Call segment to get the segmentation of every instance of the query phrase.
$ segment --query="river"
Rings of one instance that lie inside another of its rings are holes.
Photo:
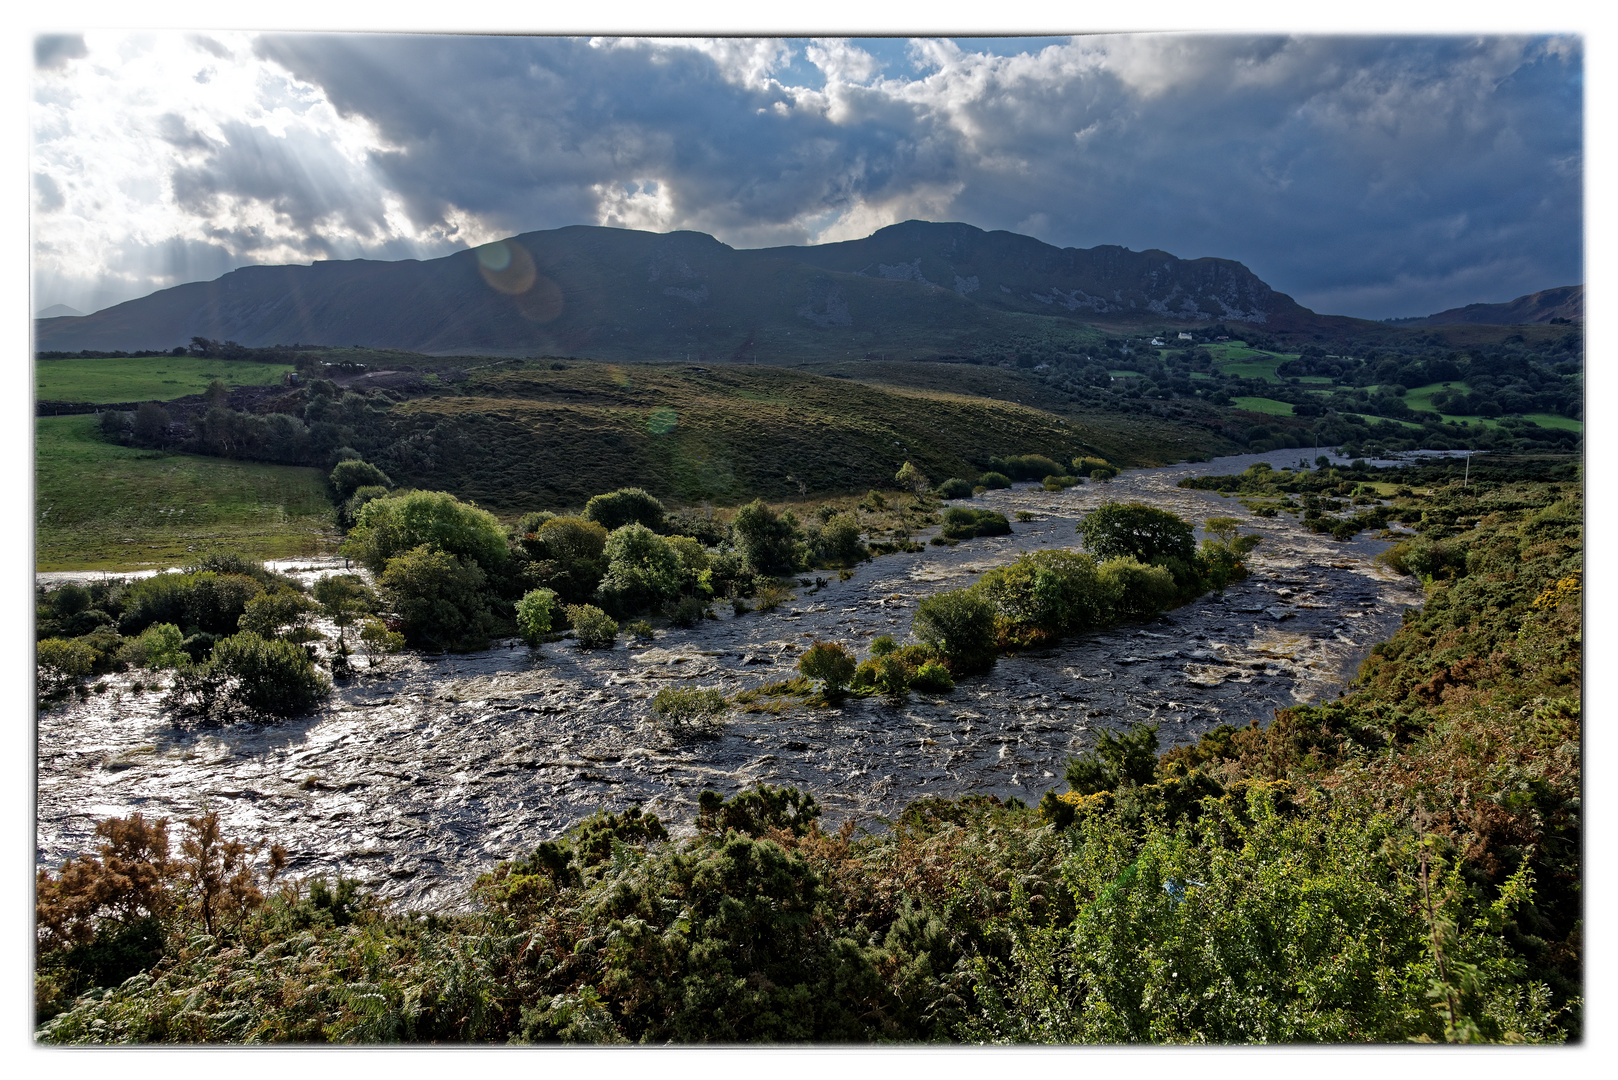
[[[733,793],[756,782],[799,787],[817,796],[829,827],[851,817],[868,828],[918,797],[990,794],[1033,802],[1060,782],[1066,758],[1091,747],[1100,731],[1157,722],[1162,748],[1193,741],[1218,724],[1268,723],[1276,709],[1336,696],[1374,643],[1389,638],[1420,590],[1371,561],[1386,544],[1365,534],[1350,543],[1312,534],[1292,517],[1251,518],[1235,500],[1174,486],[1184,476],[1238,472],[1255,461],[1295,465],[1299,450],[1124,472],[1109,485],[1085,484],[1057,494],[1025,484],[970,500],[1013,518],[1013,535],[880,557],[775,609],[705,622],[694,629],[661,631],[652,643],[586,653],[564,640],[534,652],[513,643],[459,656],[400,655],[337,685],[329,704],[313,715],[284,722],[194,729],[175,726],[164,714],[157,691],[132,689],[139,672],[108,678],[105,692],[38,713],[37,729],[37,859],[54,869],[67,856],[93,848],[96,821],[136,811],[178,819],[209,808],[220,812],[228,835],[275,840],[290,849],[290,872],[353,875],[402,907],[461,908],[475,875],[556,835],[596,809],[641,805],[688,832],[701,789]],[[649,700],[664,685],[713,686],[728,694],[794,675],[798,654],[814,637],[842,641],[863,657],[874,635],[905,637],[918,599],[968,584],[987,568],[1041,548],[1077,547],[1076,520],[1106,500],[1142,499],[1199,524],[1212,514],[1232,514],[1263,536],[1245,581],[1159,616],[1000,660],[989,675],[963,680],[951,694],[914,694],[902,704],[852,698],[835,708],[795,706],[780,715],[733,713],[711,734],[673,738],[656,722]]]

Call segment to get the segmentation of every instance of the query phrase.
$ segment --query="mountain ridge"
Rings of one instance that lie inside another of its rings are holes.
[[[1474,303],[1421,317],[1387,320],[1391,325],[1405,326],[1496,325],[1503,326],[1546,324],[1558,319],[1571,323],[1584,321],[1584,285],[1556,287],[1524,295],[1503,303]]]
[[[256,346],[297,343],[399,349],[431,354],[592,356],[598,359],[799,362],[880,357],[895,359],[983,358],[1015,341],[1037,341],[1080,352],[1104,329],[1236,322],[1285,336],[1385,335],[1387,324],[1315,313],[1275,290],[1240,262],[1214,257],[1183,259],[1158,249],[1139,251],[1113,245],[1062,249],[1025,235],[961,223],[910,221],[884,227],[865,238],[813,246],[738,249],[694,230],[663,233],[580,225],[534,231],[430,260],[324,260],[305,265],[245,266],[210,281],[182,284],[87,315],[35,319],[36,351],[167,350],[203,338]]]

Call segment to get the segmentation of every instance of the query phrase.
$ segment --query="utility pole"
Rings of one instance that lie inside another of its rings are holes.
[[[1466,466],[1463,478],[1463,488],[1467,488],[1469,481],[1469,473],[1470,451],[1468,451],[1466,457]]]

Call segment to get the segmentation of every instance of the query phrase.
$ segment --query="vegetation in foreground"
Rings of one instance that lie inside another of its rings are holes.
[[[696,837],[675,842],[650,814],[601,814],[479,880],[477,911],[450,916],[391,913],[348,881],[285,882],[275,855],[220,837],[205,817],[188,822],[176,854],[161,823],[124,819],[101,824],[102,850],[38,878],[37,1036],[47,1042],[720,1042],[753,1041],[1242,1042],[1567,1041],[1581,1038],[1581,633],[1582,501],[1573,464],[1521,460],[1488,466],[1463,489],[1434,468],[1434,512],[1388,561],[1423,578],[1426,602],[1366,663],[1354,689],[1338,701],[1283,710],[1268,727],[1215,729],[1196,746],[1158,755],[1150,728],[1111,738],[1067,768],[1067,788],[1034,808],[974,798],[914,802],[881,834],[822,830],[813,796],[774,788],[702,797]],[[669,703],[699,717],[710,702]]]

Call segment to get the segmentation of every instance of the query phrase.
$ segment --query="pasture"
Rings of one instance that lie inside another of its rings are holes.
[[[215,378],[231,386],[253,386],[277,384],[293,369],[291,365],[248,361],[231,361],[188,356],[160,356],[154,357],[62,359],[36,359],[35,364],[35,393],[38,400],[102,404],[153,400],[164,401],[202,392]]]

